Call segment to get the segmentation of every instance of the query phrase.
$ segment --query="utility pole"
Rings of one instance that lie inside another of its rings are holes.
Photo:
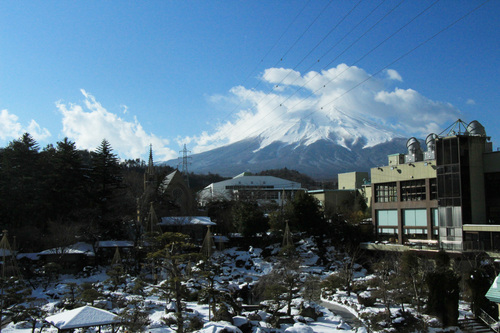
[[[188,156],[188,153],[192,152],[188,150],[187,151],[186,144],[184,144],[184,147],[182,151],[180,151],[182,154],[182,167],[181,171],[184,177],[185,182],[189,189],[190,186],[189,183],[189,177],[188,166],[189,162],[188,162],[191,157]]]

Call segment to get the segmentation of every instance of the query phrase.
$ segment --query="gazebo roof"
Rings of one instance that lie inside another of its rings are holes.
[[[70,329],[87,327],[116,324],[119,323],[118,316],[108,311],[90,306],[85,306],[63,312],[47,317],[45,320],[59,329]]]

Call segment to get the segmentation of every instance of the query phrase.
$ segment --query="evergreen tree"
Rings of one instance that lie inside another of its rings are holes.
[[[155,261],[156,265],[160,267],[166,272],[167,276],[166,280],[161,284],[157,291],[162,293],[164,298],[172,298],[175,304],[177,323],[177,333],[184,333],[184,324],[185,318],[183,314],[184,302],[189,294],[185,283],[189,277],[188,269],[190,264],[201,259],[201,255],[192,251],[197,247],[189,242],[189,236],[179,233],[167,232],[157,237],[157,242],[162,244],[162,248],[154,252],[148,254],[149,258]]]
[[[103,139],[100,145],[92,155],[92,177],[96,191],[96,199],[100,206],[103,214],[107,213],[109,207],[107,202],[111,197],[112,191],[120,185],[122,180],[120,167],[118,158],[113,152],[113,150],[109,142],[105,139]]]
[[[42,183],[42,179],[39,166],[39,146],[29,133],[25,133],[20,139],[12,141],[2,152],[0,166],[0,199],[2,203],[0,216],[5,228],[14,229],[37,227],[43,227],[44,215],[41,204],[43,203]]]
[[[13,314],[12,319],[14,323],[25,321],[31,324],[31,332],[35,333],[37,323],[43,323],[45,318],[47,315],[47,311],[43,309],[37,301],[35,297],[27,297],[22,304],[16,304],[11,310]]]
[[[294,199],[285,208],[285,219],[287,218],[290,222],[290,228],[293,230],[307,232],[314,235],[322,235],[326,229],[326,225],[320,208],[319,201],[311,195],[304,192],[300,191],[295,194]]]
[[[232,223],[233,219],[232,214],[233,210],[232,208],[236,202],[227,200],[219,199],[221,200],[213,200],[207,203],[206,208],[207,214],[211,219],[211,220],[216,222],[218,230],[223,234],[227,234],[235,231],[234,226]]]
[[[467,276],[465,280],[471,299],[471,309],[476,316],[479,316],[481,313],[481,309],[488,311],[491,307],[491,303],[485,296],[489,289],[491,285],[491,281],[489,276],[487,272],[484,268],[480,267],[471,270]]]
[[[98,220],[98,226],[101,236],[106,238],[117,239],[122,238],[126,228],[121,225],[124,207],[119,205],[124,203],[117,199],[120,193],[122,182],[122,177],[121,170],[117,156],[114,154],[110,144],[106,139],[103,139],[100,145],[92,155],[92,170],[93,192],[94,199],[98,206],[100,211],[100,216]],[[135,210],[135,204],[128,205],[129,209]]]
[[[150,321],[148,312],[144,311],[144,302],[137,300],[130,300],[127,305],[121,312],[119,316],[124,326],[131,332],[143,332],[146,326],[150,324]]]
[[[449,265],[450,259],[446,252],[440,251],[436,257],[436,265],[434,271],[430,272],[426,275],[426,282],[429,292],[426,311],[430,314],[438,316],[443,326],[443,327],[452,326],[456,326],[458,319],[458,306],[460,291],[459,284],[460,278],[456,273],[451,270]]]
[[[50,187],[52,191],[51,195],[57,215],[67,216],[70,212],[79,207],[88,206],[87,199],[87,191],[86,174],[81,153],[77,150],[74,142],[73,142],[64,137],[63,141],[57,142],[57,147],[50,164],[53,166],[52,183]]]
[[[94,302],[102,296],[102,294],[97,287],[93,284],[89,282],[83,282],[79,287],[79,293],[78,300],[86,304],[89,303],[93,306]]]
[[[400,266],[402,275],[407,282],[407,287],[409,288],[409,292],[414,296],[411,299],[417,311],[417,315],[421,313],[422,300],[425,296],[427,292],[427,287],[425,281],[425,276],[429,269],[428,266],[428,262],[424,259],[420,258],[412,251],[404,251],[401,257],[401,264]]]
[[[254,236],[258,233],[262,233],[267,231],[269,229],[269,225],[267,219],[264,215],[263,211],[261,210],[256,202],[240,201],[235,203],[233,207],[233,216],[235,227],[235,229],[245,237],[250,237]]]

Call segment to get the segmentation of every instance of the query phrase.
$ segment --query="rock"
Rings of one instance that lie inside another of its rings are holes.
[[[303,317],[307,317],[317,320],[317,319],[321,314],[317,312],[315,308],[311,307],[305,307],[301,309],[300,308],[299,315]]]
[[[264,319],[256,312],[248,314],[248,316],[247,316],[250,321],[261,321]]]

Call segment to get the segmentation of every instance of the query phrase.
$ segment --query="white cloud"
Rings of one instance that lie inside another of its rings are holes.
[[[402,82],[403,80],[401,76],[397,71],[392,69],[388,69],[386,72],[388,76],[389,79],[398,81]]]
[[[467,99],[466,104],[469,105],[474,105],[476,104],[475,100],[471,99]]]
[[[324,136],[329,135],[327,125],[344,126],[344,130],[333,131],[337,138],[342,135],[344,140],[354,133],[345,130],[345,116],[349,117],[352,122],[363,122],[371,124],[372,128],[378,130],[389,130],[405,137],[415,136],[424,137],[430,133],[439,131],[439,129],[460,117],[460,112],[450,104],[431,100],[412,89],[401,89],[387,90],[387,80],[403,80],[395,70],[388,70],[386,79],[374,78],[361,68],[344,64],[340,64],[333,68],[319,72],[313,71],[303,74],[290,69],[278,68],[270,68],[265,70],[262,76],[263,83],[268,83],[269,91],[250,89],[238,86],[231,89],[230,94],[236,97],[241,108],[232,120],[223,122],[211,133],[206,132],[197,137],[185,138],[196,145],[192,148],[195,153],[204,151],[247,138],[276,134],[285,135],[298,134],[302,129],[297,129],[305,118],[313,123],[318,130],[325,130]],[[280,89],[275,89],[278,83]],[[382,139],[384,134],[377,138]]]
[[[71,104],[67,105],[60,102],[55,104],[63,116],[62,122],[63,126],[63,135],[74,141],[80,149],[95,150],[99,145],[103,139],[107,139],[110,143],[115,153],[122,158],[131,158],[135,159],[148,153],[148,146],[152,143],[155,156],[155,160],[166,160],[178,157],[178,153],[167,147],[168,141],[151,134],[146,133],[141,125],[135,117],[133,122],[128,122],[114,114],[109,112],[90,94],[84,90],[81,91],[85,98],[84,102],[85,110],[81,105]]]
[[[37,141],[43,140],[47,138],[51,135],[49,131],[45,128],[41,128],[39,124],[35,120],[31,120],[29,125],[25,127],[19,122],[19,118],[15,114],[11,114],[8,110],[5,109],[0,111],[0,140],[10,140],[17,139],[22,136],[22,134],[27,132]]]
[[[19,137],[22,133],[22,125],[18,121],[18,117],[15,115],[8,112],[9,111],[5,109],[0,112],[0,139],[5,140],[11,138],[15,138]]]
[[[51,134],[48,129],[42,128],[40,126],[35,120],[31,120],[29,125],[27,128],[27,132],[31,134],[36,141],[40,141],[45,139],[51,136]]]

